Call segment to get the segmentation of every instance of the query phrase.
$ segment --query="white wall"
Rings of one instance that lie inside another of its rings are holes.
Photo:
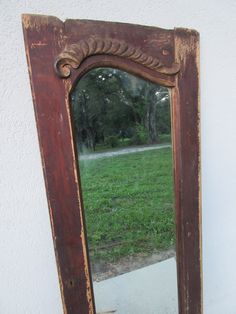
[[[201,35],[201,64],[202,152],[203,220],[204,314],[236,314],[236,226],[236,122],[236,95],[235,91],[236,81],[236,0],[188,0],[184,1],[178,0],[69,0],[65,1],[55,0],[1,0],[0,27],[1,46],[0,50],[1,62],[0,113],[0,149],[1,153],[0,170],[0,314],[61,314],[62,310],[44,186],[28,76],[24,50],[20,13],[36,13],[56,16],[62,19],[69,18],[86,18],[144,24],[169,28],[179,26],[197,29]]]

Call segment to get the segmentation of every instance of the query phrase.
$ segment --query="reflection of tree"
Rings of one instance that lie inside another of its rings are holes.
[[[100,68],[89,71],[78,83],[72,95],[72,108],[76,130],[78,135],[79,143],[84,144],[88,147],[95,149],[96,143],[105,142],[107,138],[111,136],[131,138],[137,136],[136,133],[141,131],[146,134],[146,143],[158,143],[158,134],[170,134],[169,94],[166,88],[151,83],[119,70],[107,68]]]

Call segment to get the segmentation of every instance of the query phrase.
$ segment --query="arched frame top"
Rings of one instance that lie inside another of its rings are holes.
[[[153,71],[147,68],[143,65],[137,64],[130,60],[124,60],[119,57],[107,55],[98,55],[94,56],[87,57],[82,63],[79,68],[75,70],[73,69],[70,74],[69,78],[73,86],[79,80],[80,80],[82,76],[91,70],[98,67],[111,67],[116,68],[137,76],[143,79],[145,79],[157,84],[170,88],[175,86],[175,81],[172,76],[166,75],[159,73],[153,73]]]
[[[74,44],[68,45],[65,48],[57,57],[55,61],[55,70],[58,76],[62,78],[66,78],[70,76],[71,72],[71,68],[78,69],[83,61],[89,56],[98,55],[108,55],[121,57],[123,59],[127,60],[131,60],[136,63],[145,66],[143,67],[156,71],[154,72],[170,75],[174,75],[178,73],[180,69],[180,65],[174,62],[170,67],[165,66],[158,58],[147,54],[138,47],[136,47],[122,40],[110,38],[104,38],[91,36],[86,40],[82,40]],[[169,51],[163,48],[161,53],[164,55],[169,53]]]
[[[200,148],[199,133],[199,34],[193,30],[178,28],[172,30],[129,24],[82,20],[67,20],[63,22],[53,16],[23,15],[22,19],[26,51],[35,111],[42,160],[57,264],[63,304],[64,314],[94,314],[95,310],[88,256],[82,199],[76,148],[74,144],[70,111],[70,93],[76,83],[86,72],[96,67],[114,67],[167,87],[171,87],[172,107],[172,131],[176,220],[176,243],[179,305],[179,314],[202,314],[201,246]]]

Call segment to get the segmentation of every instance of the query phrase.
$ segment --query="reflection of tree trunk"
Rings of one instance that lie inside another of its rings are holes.
[[[144,94],[144,98],[146,105],[145,121],[144,123],[145,127],[148,132],[149,142],[150,143],[154,144],[158,142],[157,122],[157,103],[153,98],[154,94],[155,96],[153,88],[149,89],[150,88],[146,88]]]
[[[91,128],[89,128],[85,131],[87,131],[87,146],[95,151],[96,142],[95,139],[95,133],[93,129]]]
[[[153,102],[149,102],[147,106],[146,119],[146,127],[148,132],[149,138],[149,142],[153,144],[157,143],[158,141],[157,122],[157,104]]]
[[[140,122],[140,118],[136,112],[135,108],[131,108],[133,109],[133,112],[135,124],[139,124]]]
[[[82,94],[82,98],[83,100],[81,103],[82,110],[82,114],[84,126],[85,131],[86,135],[85,140],[87,148],[90,148],[94,150],[92,151],[95,151],[96,141],[96,132],[92,126],[90,125],[92,124],[90,120],[89,113],[87,109],[87,100],[84,94]]]

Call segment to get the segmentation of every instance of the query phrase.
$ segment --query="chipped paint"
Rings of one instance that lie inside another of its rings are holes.
[[[49,44],[45,43],[44,43],[41,41],[34,43],[31,44],[31,49],[37,48],[40,47],[46,46]]]
[[[63,82],[65,86],[66,96],[65,101],[69,122],[70,134],[73,158],[73,162],[74,166],[73,168],[75,180],[77,185],[78,200],[80,209],[80,215],[81,231],[80,235],[82,243],[83,254],[84,258],[84,267],[86,282],[86,289],[87,299],[89,307],[89,314],[93,314],[94,313],[93,306],[93,300],[91,286],[91,282],[89,272],[89,266],[88,258],[87,254],[88,254],[86,245],[86,241],[83,217],[82,209],[82,205],[80,201],[82,199],[82,195],[80,193],[78,175],[77,171],[78,167],[78,166],[75,153],[73,137],[72,124],[71,126],[70,104],[69,96],[72,86],[71,81],[69,80],[63,80]]]
[[[179,305],[181,314],[202,314],[202,270],[201,247],[201,190],[200,167],[200,143],[199,139],[200,135],[199,95],[199,44],[198,46],[199,34],[195,30],[175,29],[175,45],[176,61],[181,63],[181,68],[180,72],[176,77],[177,82],[176,85],[180,93],[179,106],[183,101],[183,106],[192,106],[193,111],[196,105],[198,109],[195,115],[191,117],[194,124],[192,129],[186,129],[184,120],[187,116],[187,112],[183,111],[184,118],[182,117],[180,128],[180,133],[183,126],[185,136],[182,143],[180,142],[180,154],[184,154],[184,149],[183,144],[186,145],[185,139],[188,132],[193,138],[191,140],[195,147],[191,168],[195,170],[195,165],[198,165],[194,175],[196,182],[196,189],[190,189],[192,195],[188,195],[192,208],[188,208],[191,214],[183,213],[184,209],[184,195],[181,196],[183,199],[180,205],[181,213],[179,230],[182,243],[182,247],[179,247],[181,256],[180,257],[181,261],[179,277],[182,288],[180,292],[180,301]],[[188,194],[186,185],[184,185],[185,180],[181,180],[180,194],[184,193]],[[182,167],[187,167],[181,161],[178,172],[181,178]],[[191,99],[191,92],[197,91],[198,95],[196,99]],[[190,258],[187,258],[189,252],[189,246],[192,242],[192,250]],[[192,288],[200,285],[200,291]],[[187,220],[197,216],[198,218],[193,221]],[[198,199],[197,204],[190,200]],[[179,135],[178,137],[180,141],[182,137]],[[179,113],[181,120],[181,113]],[[199,245],[197,248],[196,243]],[[199,271],[197,270],[199,266]]]
[[[60,123],[60,130],[64,130],[61,134],[60,139],[65,135],[67,148],[69,148],[69,164],[65,160],[65,155],[61,156],[61,163],[65,169],[70,168],[70,174],[73,179],[69,189],[76,189],[71,210],[80,220],[80,240],[77,244],[81,245],[82,251],[78,250],[74,256],[85,263],[78,272],[84,280],[82,284],[84,291],[82,303],[84,313],[94,314],[93,293],[89,269],[85,230],[83,218],[82,199],[77,169],[78,167],[73,139],[70,111],[69,95],[72,85],[70,80],[61,80],[62,84],[58,84],[58,79],[51,70],[53,62],[47,54],[43,55],[46,62],[45,72],[48,76],[49,81],[59,95],[64,95],[62,102],[54,95],[55,99],[54,108],[42,109],[45,103],[45,82],[40,82],[39,76],[35,75],[41,72],[41,61],[36,60],[35,56],[40,57],[43,49],[39,49],[46,44],[44,38],[53,43],[48,51],[53,54],[53,59],[60,48],[64,49],[66,35],[69,39],[71,31],[79,26],[67,21],[66,33],[64,37],[64,24],[56,18],[44,16],[28,15],[23,15],[22,19],[25,37],[28,62],[30,64],[30,53],[34,54],[34,78],[30,66],[29,67],[39,136],[49,207],[53,235],[63,306],[65,314],[77,314],[77,308],[71,309],[77,301],[78,289],[72,298],[68,293],[65,301],[65,296],[68,291],[63,285],[68,278],[62,278],[62,274],[69,268],[68,263],[73,263],[72,256],[66,257],[64,265],[62,254],[67,252],[65,248],[59,246],[58,241],[62,235],[63,240],[72,240],[67,234],[59,233],[57,238],[55,234],[55,227],[65,227],[65,221],[58,223],[53,215],[58,211],[51,206],[54,200],[61,201],[59,193],[63,190],[53,188],[55,181],[50,176],[58,174],[49,153],[56,152],[52,149],[58,148],[58,142],[51,150],[52,142],[42,135],[45,128],[49,129],[51,137],[55,135],[55,130],[52,131],[52,120],[42,118],[45,112],[51,115],[55,108],[60,112],[57,101],[63,106],[63,114],[56,116]],[[179,289],[180,314],[202,314],[198,290],[195,296],[192,288],[195,283],[199,284],[198,280],[199,272],[193,267],[197,266],[201,267],[201,240],[197,237],[201,235],[200,226],[200,199],[201,195],[200,186],[201,182],[200,173],[200,151],[196,150],[198,154],[197,161],[195,153],[190,169],[196,169],[192,166],[197,164],[196,178],[199,174],[196,193],[191,187],[191,183],[186,189],[186,182],[190,182],[182,172],[188,168],[181,160],[190,154],[184,146],[186,142],[182,135],[183,130],[193,136],[192,143],[198,147],[200,132],[196,137],[196,132],[199,132],[199,113],[198,111],[197,127],[191,130],[185,114],[182,110],[185,105],[195,105],[195,100],[189,101],[189,90],[198,88],[197,80],[190,82],[197,75],[195,61],[199,52],[195,50],[199,35],[193,30],[176,29],[175,34],[175,43],[171,43],[175,48],[176,57],[175,61],[180,63],[181,67],[179,74],[175,76],[176,84],[172,91],[172,111],[174,170],[175,174],[176,204],[178,217],[177,224],[178,235],[177,254]],[[185,218],[190,209],[186,205],[186,199],[193,206],[190,211],[193,216]],[[41,32],[46,36],[41,40],[34,42],[33,36],[40,37]],[[66,202],[60,215],[66,219]],[[187,64],[194,71],[190,74],[185,72]],[[197,212],[198,218],[191,225],[191,219]],[[191,203],[198,191],[198,203]],[[167,36],[174,31],[166,31],[159,36]],[[132,35],[128,40],[132,45],[136,42]],[[189,116],[192,120],[195,124],[196,115]],[[63,180],[64,185],[68,180],[67,173]],[[162,81],[166,84],[170,81],[168,77]],[[188,87],[183,91],[183,83]],[[192,64],[187,63],[191,56]],[[189,190],[195,194],[187,195]],[[188,220],[190,224],[187,230],[186,226]],[[196,248],[195,243],[199,243],[200,247]],[[185,184],[185,192],[181,191]],[[190,257],[187,247],[192,253]],[[47,170],[44,164],[47,160]],[[78,278],[71,278],[72,282]],[[63,92],[59,89],[64,86]],[[106,23],[108,30],[110,24]],[[149,32],[146,28],[145,35]],[[35,99],[37,92],[37,98],[38,104]],[[46,97],[51,99],[51,94]],[[192,140],[190,135],[187,140]],[[159,28],[156,32],[162,32]],[[192,179],[195,185],[194,175]],[[84,27],[81,23],[79,27]],[[42,147],[47,147],[44,151]],[[184,119],[180,114],[183,113]],[[48,67],[50,71],[46,72]],[[125,23],[122,27],[126,27]],[[197,232],[194,228],[198,228]],[[190,248],[189,244],[193,244]]]

